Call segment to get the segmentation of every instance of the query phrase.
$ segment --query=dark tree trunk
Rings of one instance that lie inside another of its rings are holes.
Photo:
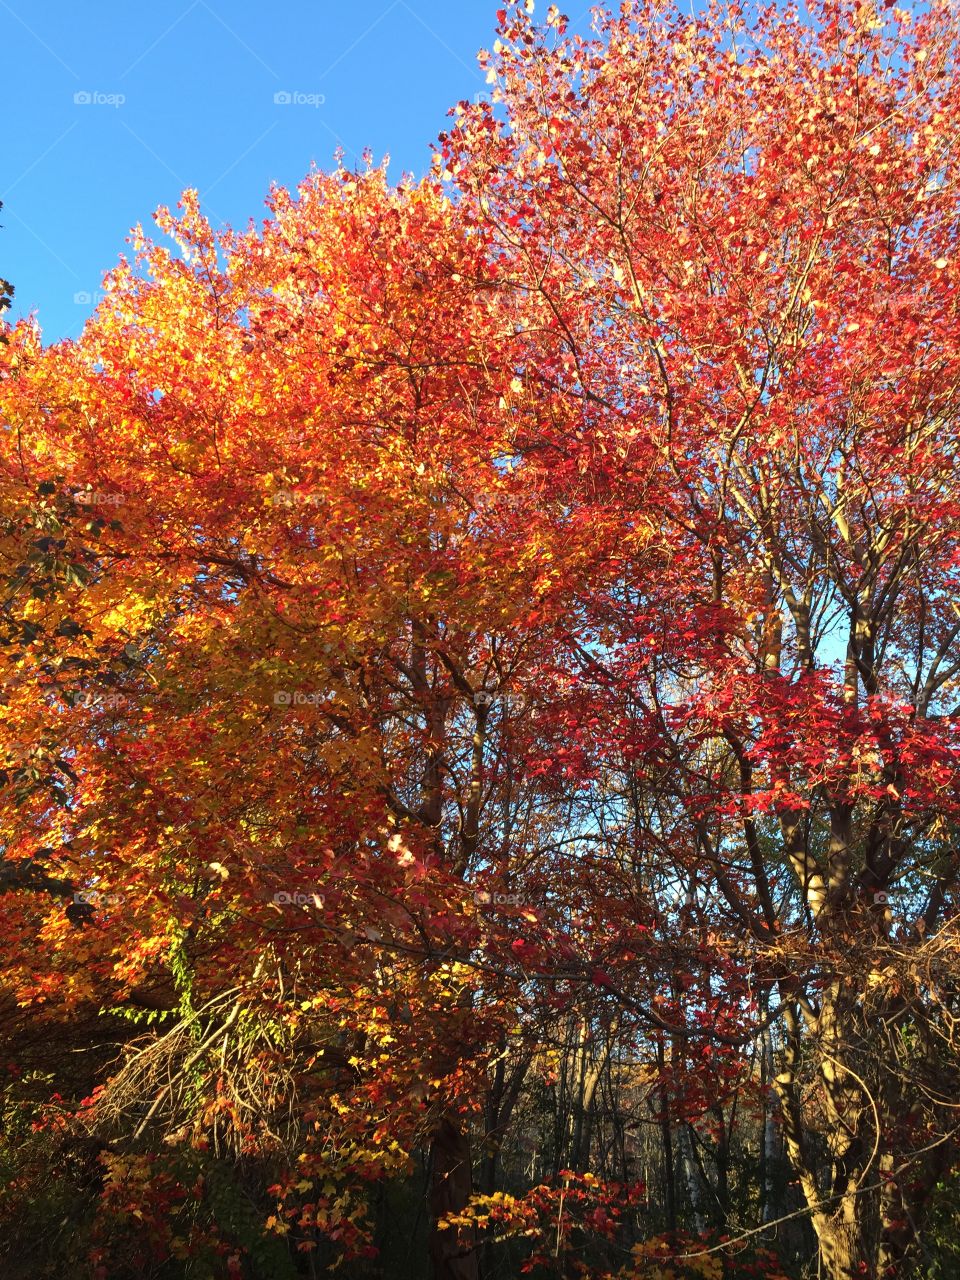
[[[447,1115],[442,1118],[435,1131],[431,1147],[431,1170],[429,1199],[431,1219],[429,1247],[432,1280],[480,1280],[475,1232],[461,1229],[440,1230],[439,1224],[444,1215],[461,1213],[467,1205],[472,1191],[472,1168],[469,1136],[455,1117]]]

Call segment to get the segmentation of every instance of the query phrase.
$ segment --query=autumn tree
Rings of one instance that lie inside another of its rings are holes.
[[[680,923],[700,932],[691,981],[724,1003],[724,966],[707,929],[749,962],[754,992],[767,992],[780,1050],[775,1081],[783,1128],[830,1276],[901,1274],[938,1177],[956,1158],[957,671],[957,275],[958,23],[952,5],[909,11],[832,1],[798,12],[715,6],[693,18],[665,5],[628,4],[599,18],[592,40],[571,34],[554,6],[539,29],[523,5],[505,11],[489,66],[494,106],[461,104],[437,161],[495,235],[507,270],[555,336],[557,354],[546,364],[532,342],[530,375],[580,405],[580,432],[523,436],[523,459],[551,450],[594,476],[598,518],[616,509],[618,570],[591,586],[571,664],[579,667],[572,735],[610,764],[637,852],[652,857],[688,908]],[[658,466],[631,465],[636,436],[655,442]],[[656,525],[635,516],[655,492],[662,516]],[[686,1036],[700,1034],[681,1004],[673,1008]],[[598,720],[584,731],[585,704]],[[651,548],[662,567],[651,581]]]
[[[8,725],[12,740],[28,736],[30,713],[64,740],[70,780],[61,804],[7,809],[7,856],[46,875],[69,863],[73,903],[18,901],[21,948],[8,956],[5,981],[20,1003],[61,1010],[100,1001],[159,1029],[133,1044],[85,1112],[84,1123],[106,1143],[110,1197],[126,1196],[132,1171],[115,1152],[163,1138],[223,1154],[255,1155],[271,1168],[283,1212],[272,1225],[364,1249],[364,1182],[405,1169],[411,1149],[425,1144],[431,1165],[432,1265],[438,1280],[477,1275],[476,1249],[441,1220],[464,1209],[472,1190],[470,1123],[486,1106],[492,1131],[503,1132],[530,1054],[503,1068],[508,1036],[523,1019],[525,963],[537,949],[521,935],[540,923],[514,885],[564,820],[524,765],[539,662],[551,648],[566,589],[554,553],[589,566],[597,535],[542,504],[534,481],[518,482],[511,456],[518,425],[566,411],[528,393],[518,375],[516,303],[496,286],[497,263],[484,239],[433,182],[390,191],[380,170],[310,177],[295,195],[277,191],[264,229],[215,235],[188,192],[181,214],[158,217],[180,255],[136,235],[136,260],[111,273],[104,302],[78,342],[39,352],[29,325],[13,336],[17,376],[8,388],[7,419],[31,452],[11,469],[90,512],[98,539],[95,562],[76,593],[82,616],[67,640],[101,656],[96,667],[72,654],[69,681],[39,657],[21,671],[23,705]]]

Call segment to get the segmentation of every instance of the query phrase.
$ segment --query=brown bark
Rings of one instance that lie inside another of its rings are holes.
[[[432,1280],[479,1280],[479,1269],[475,1233],[461,1228],[442,1229],[441,1221],[446,1215],[462,1213],[469,1201],[472,1191],[472,1167],[469,1135],[456,1117],[448,1114],[442,1117],[434,1132],[431,1148],[431,1165],[429,1198],[430,1218],[429,1252]]]

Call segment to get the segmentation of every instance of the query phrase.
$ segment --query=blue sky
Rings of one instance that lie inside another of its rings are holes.
[[[263,199],[272,181],[295,186],[312,164],[330,169],[338,143],[350,164],[368,146],[377,160],[389,152],[391,177],[428,170],[430,144],[446,123],[447,108],[485,90],[475,54],[493,43],[497,0],[289,0],[283,4],[246,0],[174,0],[169,5],[133,4],[128,0],[0,0],[0,31],[7,96],[4,161],[0,171],[0,273],[17,288],[13,316],[37,311],[46,341],[76,335],[95,302],[103,274],[125,250],[127,231],[161,204],[174,205],[183,187],[196,186],[212,220],[240,226],[263,215]]]

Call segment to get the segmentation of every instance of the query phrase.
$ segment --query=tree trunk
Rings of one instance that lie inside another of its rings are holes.
[[[775,1209],[775,1182],[774,1173],[777,1157],[777,1131],[774,1105],[768,1091],[774,1072],[774,1065],[771,1029],[767,1027],[761,1035],[761,1090],[763,1102],[763,1123],[760,1160],[760,1180],[762,1192],[762,1208],[761,1219],[765,1224],[777,1216]]]
[[[663,1034],[658,1034],[656,1040],[658,1083],[659,1123],[662,1143],[665,1184],[665,1203],[667,1231],[671,1239],[675,1237],[678,1225],[677,1217],[675,1165],[672,1135],[670,1106],[665,1074],[665,1053]]]
[[[800,1074],[801,1034],[797,1007],[786,1006],[784,1013],[786,1034],[783,1068],[773,1081],[781,1103],[785,1140],[790,1162],[797,1173],[819,1246],[822,1273],[827,1280],[863,1280],[874,1275],[869,1224],[869,1204],[858,1183],[864,1171],[864,1108],[856,1081],[841,1061],[845,1046],[840,1019],[843,1002],[835,984],[824,993],[819,1020],[820,1040],[814,1050],[818,1057],[825,1116],[824,1137],[832,1168],[828,1193],[820,1188],[816,1159],[811,1151],[801,1098]]]
[[[681,1159],[693,1216],[694,1229],[699,1234],[703,1233],[707,1226],[707,1213],[704,1195],[704,1188],[693,1150],[693,1143],[688,1124],[681,1124],[678,1131]]]
[[[480,1192],[489,1195],[495,1193],[500,1149],[531,1062],[531,1055],[525,1054],[515,1065],[508,1080],[505,1074],[505,1061],[502,1056],[496,1065],[494,1082],[487,1101],[487,1123],[486,1146],[480,1177]]]
[[[472,1192],[472,1168],[469,1136],[456,1118],[446,1114],[437,1126],[431,1146],[431,1167],[429,1200],[431,1217],[429,1248],[432,1280],[480,1280],[475,1234],[472,1230],[456,1229],[440,1230],[440,1221],[445,1215],[461,1213],[467,1205]]]

